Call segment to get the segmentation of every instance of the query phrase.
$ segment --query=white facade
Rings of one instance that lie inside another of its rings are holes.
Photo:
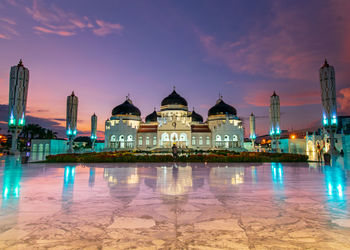
[[[174,91],[162,101],[160,110],[152,113],[146,117],[145,122],[142,122],[140,117],[141,113],[132,103],[129,98],[122,104],[113,109],[111,118],[106,121],[105,126],[105,148],[108,150],[131,150],[135,149],[144,150],[156,150],[169,149],[175,145],[179,148],[185,149],[202,150],[218,149],[237,150],[239,151],[243,150],[243,131],[242,122],[236,115],[236,110],[231,106],[227,104],[220,98],[214,106],[208,111],[208,121],[204,123],[202,117],[194,111],[188,111],[187,101]]]

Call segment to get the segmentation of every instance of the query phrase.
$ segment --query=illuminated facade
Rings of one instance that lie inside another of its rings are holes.
[[[243,132],[242,121],[237,117],[237,113],[235,108],[225,103],[221,96],[217,101],[215,105],[208,110],[208,120],[203,123],[203,117],[194,111],[189,111],[187,101],[177,93],[174,88],[172,93],[162,100],[160,110],[155,110],[145,118],[145,122],[142,121],[140,111],[132,102],[128,96],[125,102],[113,109],[111,118],[105,122],[105,148],[108,150],[130,150],[135,149],[144,150],[169,149],[174,145],[180,148],[200,150],[223,149],[239,151],[243,150]]]

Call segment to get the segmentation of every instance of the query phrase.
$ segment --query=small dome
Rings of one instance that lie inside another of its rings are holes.
[[[174,90],[170,95],[163,99],[163,101],[161,103],[162,106],[169,105],[182,105],[186,106],[188,105],[186,100],[177,93],[174,88]]]
[[[128,98],[125,102],[115,107],[112,111],[112,115],[128,115],[141,116],[141,112],[140,111],[137,107],[133,105],[131,100],[129,99]]]
[[[219,99],[213,107],[209,109],[208,114],[208,116],[215,115],[220,115],[225,114],[237,116],[237,112],[235,108],[230,105],[226,104],[222,99]]]
[[[194,122],[203,122],[203,117],[199,114],[197,113],[193,110],[191,115],[193,123]]]
[[[153,122],[157,122],[157,120],[158,116],[156,111],[154,110],[155,111],[150,114],[146,116],[145,121],[146,123]]]

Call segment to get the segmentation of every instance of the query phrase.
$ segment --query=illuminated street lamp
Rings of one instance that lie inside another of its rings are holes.
[[[74,90],[71,95],[67,97],[67,101],[66,130],[67,135],[69,142],[69,147],[68,152],[71,153],[73,152],[73,140],[77,134],[77,117],[78,101],[78,97],[74,95]]]
[[[22,60],[21,59],[17,65],[11,67],[10,75],[9,88],[9,118],[8,123],[9,129],[12,135],[12,143],[10,153],[13,154],[18,154],[17,143],[18,137],[23,128],[25,124],[25,116],[27,100],[28,89],[29,79],[29,70],[23,66]]]
[[[336,95],[335,74],[334,67],[328,64],[326,59],[323,65],[319,71],[320,76],[321,94],[322,101],[323,115],[322,122],[325,129],[328,132],[330,140],[330,147],[328,152],[332,155],[332,154],[336,153],[335,142],[334,134],[335,134],[337,127],[337,112]]]
[[[91,117],[91,136],[92,146],[92,150],[94,150],[94,145],[97,138],[97,117],[94,112],[94,114]]]

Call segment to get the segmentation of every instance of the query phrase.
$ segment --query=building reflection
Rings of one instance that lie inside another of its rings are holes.
[[[134,197],[138,194],[140,189],[139,185],[140,179],[139,181],[138,168],[136,167],[120,167],[116,168],[104,168],[104,179],[107,181],[110,192],[111,197],[119,200],[123,202],[127,203],[131,202]]]
[[[21,182],[23,171],[21,166],[19,157],[5,157],[5,165],[3,169],[2,187],[1,206],[1,211],[0,215],[6,215],[6,220],[2,221],[1,231],[9,230],[12,226],[16,224],[18,220],[18,213],[19,205],[21,190]]]
[[[251,168],[251,173],[252,183],[255,184],[258,182],[257,167],[253,166]]]
[[[75,170],[76,172],[75,166],[66,166],[64,170],[64,178],[62,196],[62,208],[66,210],[69,210],[73,202],[74,183],[75,179]]]
[[[89,179],[88,184],[89,182],[89,187],[93,187],[95,183],[95,171],[96,171],[94,167],[91,167],[89,170]]]
[[[192,179],[192,168],[189,166],[184,166],[184,167],[173,165],[175,166],[169,167],[165,166],[157,168],[157,176],[156,187],[158,191],[162,194],[169,195],[183,195],[193,190],[192,189],[193,184]]]
[[[283,165],[280,163],[271,163],[271,176],[273,189],[275,197],[281,200],[284,200],[285,198],[284,187],[284,172]]]
[[[346,198],[347,200],[346,193],[346,182],[347,178],[346,175],[346,171],[339,165],[335,164],[334,166],[324,166],[323,169],[325,180],[326,198],[327,206],[332,214],[339,215],[340,211],[346,211]]]
[[[17,210],[18,206],[18,202],[20,194],[20,185],[22,174],[22,168],[20,162],[20,158],[18,157],[7,157],[5,160],[5,164],[4,168],[2,188],[2,202],[1,206],[3,210],[4,209]]]
[[[209,180],[210,186],[213,187],[225,186],[229,188],[237,186],[244,183],[245,168],[243,167],[231,167],[225,166],[227,167],[215,167],[210,169]]]

